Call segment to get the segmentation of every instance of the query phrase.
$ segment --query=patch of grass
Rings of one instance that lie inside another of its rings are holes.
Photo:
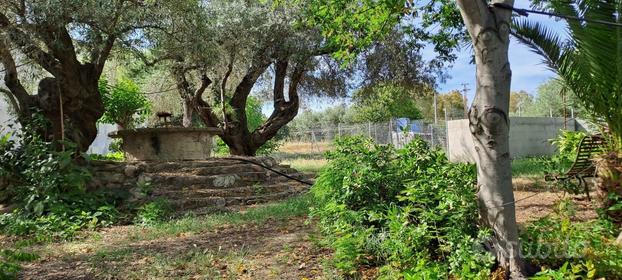
[[[286,142],[279,148],[279,152],[294,154],[309,153],[322,153],[333,149],[332,142]]]
[[[547,168],[547,163],[549,160],[548,158],[540,157],[536,157],[532,158],[526,158],[516,159],[512,161],[512,176],[515,177],[538,178],[543,178],[546,172]]]
[[[287,160],[283,161],[284,164],[288,164],[293,168],[301,172],[319,173],[320,170],[327,164],[327,160],[322,158],[323,159],[295,159]]]
[[[107,256],[100,261],[91,260],[91,263],[96,273],[110,278],[135,279],[226,279],[214,265],[217,258],[215,255],[195,249],[191,249],[187,252],[173,256],[164,253],[148,254],[132,254],[122,255],[127,251],[123,250],[118,250],[118,252],[112,252],[113,255],[123,257],[121,258],[111,258]],[[115,264],[115,261],[127,262],[132,257],[131,266],[120,266]]]
[[[134,249],[129,247],[121,247],[123,248],[105,249],[96,252],[94,256],[89,260],[93,263],[105,262],[116,261],[121,261],[129,258],[132,256]]]
[[[202,216],[187,216],[177,219],[160,221],[148,226],[128,226],[112,229],[108,232],[89,232],[87,236],[62,243],[44,243],[22,244],[27,249],[46,259],[72,258],[78,256],[86,257],[85,261],[93,268],[93,273],[100,276],[128,279],[236,279],[243,274],[238,271],[245,263],[245,258],[249,252],[244,246],[233,251],[208,251],[190,246],[187,252],[177,253],[167,251],[155,252],[150,244],[157,244],[161,241],[175,239],[216,229],[225,225],[262,224],[269,220],[279,222],[294,217],[307,216],[312,205],[311,195],[303,195],[282,201],[251,208],[244,212],[221,213]],[[8,247],[17,247],[16,243]]]
[[[128,233],[128,237],[132,240],[149,240],[161,238],[167,236],[175,236],[182,233],[194,233],[212,229],[225,224],[234,225],[246,223],[262,223],[269,219],[282,220],[292,217],[308,215],[311,205],[311,195],[301,195],[284,201],[250,209],[243,213],[225,213],[203,216],[198,216],[188,215],[178,219],[161,222],[147,228],[136,228]]]

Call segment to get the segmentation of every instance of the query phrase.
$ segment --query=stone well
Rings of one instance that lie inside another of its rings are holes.
[[[214,128],[195,128],[173,127],[161,127],[157,128],[144,128],[121,130],[111,133],[109,136],[113,138],[121,138],[123,141],[122,147],[125,153],[126,160],[133,161],[164,161],[187,160],[201,160],[210,158],[212,152],[213,138],[220,129]]]

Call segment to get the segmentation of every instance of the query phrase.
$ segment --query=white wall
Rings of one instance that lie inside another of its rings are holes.
[[[0,96],[0,135],[7,133],[14,132],[20,128],[20,124],[16,123],[15,117],[12,112],[12,108],[10,106],[2,96]]]
[[[98,133],[97,137],[93,143],[89,148],[88,153],[105,154],[109,152],[109,146],[112,139],[108,137],[108,133],[117,130],[116,125],[106,124],[98,124]],[[14,116],[10,114],[12,109],[10,109],[10,105],[2,98],[0,98],[0,134],[2,134],[10,132],[14,132],[20,128],[19,124],[16,124]]]
[[[513,158],[518,158],[534,156],[548,156],[553,155],[556,151],[554,146],[549,143],[549,139],[555,138],[559,133],[561,129],[574,130],[578,129],[575,119],[553,118],[510,117],[510,156]],[[468,125],[468,120],[456,120],[447,122],[447,135],[449,159],[454,162],[475,162],[475,151],[471,134]]]

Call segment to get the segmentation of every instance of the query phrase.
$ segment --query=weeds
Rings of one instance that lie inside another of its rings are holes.
[[[431,150],[422,139],[413,140],[405,149],[395,149],[391,146],[379,145],[362,138],[346,138],[337,141],[335,151],[328,153],[328,163],[312,190],[320,205],[311,213],[319,218],[321,230],[326,238],[326,243],[333,247],[335,265],[346,275],[356,277],[360,266],[380,267],[380,279],[429,279],[444,278],[479,279],[488,275],[495,259],[479,245],[489,231],[476,227],[477,209],[475,195],[475,171],[472,165],[451,164],[440,150]]]
[[[593,221],[577,222],[575,218],[574,204],[568,200],[561,200],[558,205],[554,214],[530,223],[521,234],[523,253],[528,260],[544,268],[537,279],[595,279],[601,277],[607,277],[607,279],[622,279],[622,247],[613,243],[618,233],[616,228],[610,221],[603,219]]]

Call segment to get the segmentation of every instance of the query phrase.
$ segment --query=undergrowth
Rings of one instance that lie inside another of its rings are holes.
[[[71,238],[78,231],[82,229],[92,229],[110,224],[116,219],[117,213],[113,202],[104,194],[100,192],[87,192],[86,188],[88,183],[91,179],[91,175],[87,169],[76,163],[73,144],[68,142],[46,142],[32,127],[26,127],[15,141],[5,137],[0,144],[0,176],[3,182],[0,188],[4,189],[3,195],[0,200],[16,207],[13,212],[0,215],[0,232],[5,234],[31,237],[37,241],[48,241]],[[64,149],[59,149],[59,145],[63,145]]]
[[[570,200],[560,200],[553,214],[530,223],[521,233],[521,238],[524,256],[532,263],[542,267],[542,271],[533,279],[622,279],[622,246],[614,243],[619,230],[609,221],[605,218],[589,221],[577,221],[575,206]]]
[[[430,149],[424,140],[417,139],[402,149],[376,144],[370,140],[356,137],[337,140],[335,150],[327,153],[328,164],[322,171],[312,191],[319,205],[311,214],[319,219],[319,224],[328,245],[333,247],[335,266],[348,276],[356,278],[364,267],[379,267],[379,279],[445,279],[449,278],[482,279],[489,275],[494,259],[480,244],[491,234],[489,230],[476,227],[477,211],[474,166],[470,165],[449,163],[443,151]]]

